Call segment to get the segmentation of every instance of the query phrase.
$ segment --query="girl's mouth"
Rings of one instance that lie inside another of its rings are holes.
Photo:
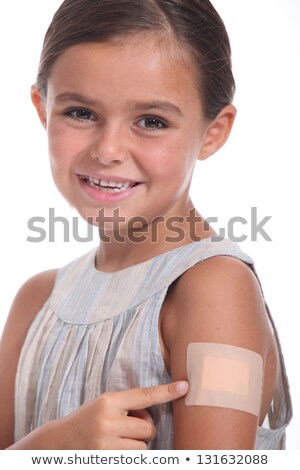
[[[80,176],[80,179],[84,181],[89,184],[89,186],[98,190],[105,193],[120,193],[127,190],[132,188],[140,184],[141,183],[133,182],[128,182],[122,181],[124,182],[116,181],[110,181],[102,179],[98,179],[91,176]]]

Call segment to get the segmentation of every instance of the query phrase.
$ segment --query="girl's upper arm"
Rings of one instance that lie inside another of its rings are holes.
[[[163,330],[164,339],[170,355],[170,373],[172,381],[187,379],[187,348],[190,343],[218,343],[240,347],[260,354],[264,364],[264,385],[262,413],[266,410],[272,397],[276,370],[276,350],[266,313],[262,293],[255,275],[247,265],[234,258],[219,256],[196,265],[184,274],[177,282],[171,292],[171,310],[166,317]],[[255,440],[259,418],[247,412],[225,408],[209,406],[185,406],[185,397],[173,402],[174,428],[174,449],[255,449]]]
[[[0,342],[0,448],[6,448],[13,443],[14,425],[14,389],[16,372],[20,354],[28,329],[38,311],[40,310],[51,293],[53,286],[57,270],[51,270],[36,275],[25,282],[16,295],[6,322]]]

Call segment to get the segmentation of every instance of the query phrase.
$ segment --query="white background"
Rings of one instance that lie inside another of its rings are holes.
[[[213,0],[214,4],[225,21],[232,43],[234,70],[238,89],[235,102],[239,112],[231,138],[224,148],[208,161],[199,163],[194,176],[192,194],[196,206],[205,217],[216,216],[219,221],[214,228],[226,227],[230,217],[241,216],[250,221],[251,207],[257,207],[259,220],[267,216],[273,216],[265,228],[273,240],[267,243],[260,235],[257,241],[251,241],[249,226],[236,226],[236,235],[246,234],[249,238],[240,247],[253,257],[270,307],[278,328],[284,352],[294,405],[294,419],[289,428],[287,448],[300,450],[300,359],[298,330],[300,326],[299,313],[299,214],[298,210],[299,192],[299,147],[300,123],[299,118],[300,52],[300,0]],[[60,4],[60,0],[20,0],[13,2],[0,2],[1,97],[0,127],[1,131],[1,203],[0,260],[1,291],[0,332],[3,326],[9,307],[18,288],[28,277],[40,271],[60,266],[96,245],[97,240],[89,244],[74,242],[64,243],[62,230],[56,229],[57,242],[30,243],[26,241],[27,235],[33,235],[27,228],[28,219],[35,216],[47,217],[49,208],[54,206],[56,214],[72,220],[76,215],[62,199],[54,187],[48,167],[46,138],[30,103],[29,88],[34,81],[44,34],[52,15]],[[86,227],[83,221],[80,230],[81,237],[86,234]]]

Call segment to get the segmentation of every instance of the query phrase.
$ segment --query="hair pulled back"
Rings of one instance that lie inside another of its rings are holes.
[[[173,38],[191,55],[197,70],[198,86],[204,106],[204,111],[206,119],[214,119],[224,106],[232,102],[235,90],[235,84],[231,66],[231,49],[227,31],[221,18],[209,0],[65,0],[55,14],[45,37],[39,68],[37,80],[37,85],[42,95],[47,96],[47,82],[53,65],[60,54],[70,47],[84,43],[104,42],[114,39],[121,39],[139,33],[151,32],[158,36]]]

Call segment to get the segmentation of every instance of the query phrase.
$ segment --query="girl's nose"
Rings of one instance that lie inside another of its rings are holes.
[[[123,162],[128,156],[129,152],[128,145],[128,141],[129,137],[127,131],[119,126],[108,125],[103,127],[97,137],[96,141],[93,146],[92,151],[92,158],[105,165],[118,164]]]

